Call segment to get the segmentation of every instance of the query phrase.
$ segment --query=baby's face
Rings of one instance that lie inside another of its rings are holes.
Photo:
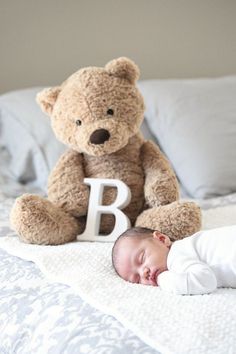
[[[147,285],[158,286],[158,275],[167,269],[167,257],[171,244],[171,242],[168,236],[164,235],[157,231],[156,231],[148,238],[137,240],[136,238],[132,239],[132,237],[124,238],[120,243],[117,256],[119,260],[117,270],[120,276],[127,281],[134,283],[139,283]]]

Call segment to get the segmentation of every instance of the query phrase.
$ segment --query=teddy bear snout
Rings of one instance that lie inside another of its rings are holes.
[[[108,130],[104,129],[97,129],[91,134],[90,138],[90,142],[93,144],[102,144],[110,138],[110,134]]]

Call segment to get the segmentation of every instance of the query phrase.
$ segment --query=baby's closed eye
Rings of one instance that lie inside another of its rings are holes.
[[[139,257],[139,262],[141,265],[144,261],[145,257],[145,251],[142,251]]]

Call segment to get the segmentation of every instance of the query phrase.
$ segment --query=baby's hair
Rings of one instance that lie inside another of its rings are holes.
[[[154,230],[147,228],[139,227],[135,227],[127,230],[118,237],[113,246],[112,251],[112,264],[114,268],[118,275],[119,275],[118,270],[117,272],[118,258],[118,251],[120,243],[123,239],[127,238],[138,239],[140,240],[146,238],[151,237],[153,233],[156,230]]]

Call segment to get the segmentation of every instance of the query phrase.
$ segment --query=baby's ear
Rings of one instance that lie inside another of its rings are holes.
[[[120,58],[112,60],[106,64],[105,69],[108,73],[115,76],[116,77],[123,78],[130,82],[132,84],[134,84],[139,77],[140,73],[138,66],[131,60],[128,58],[124,57],[120,57]]]
[[[37,94],[36,99],[37,102],[40,106],[43,112],[44,112],[50,116],[53,110],[54,105],[61,90],[61,87],[59,86],[55,86],[57,87],[48,88],[44,89],[40,92]]]
[[[160,231],[156,230],[157,231],[154,231],[152,235],[153,235],[153,239],[154,238],[160,239],[161,235],[162,237],[163,235]]]
[[[159,231],[154,231],[152,235],[153,235],[153,238],[157,239],[161,242],[165,244],[166,246],[170,246],[171,245],[171,241],[169,237],[167,235],[163,234]]]

